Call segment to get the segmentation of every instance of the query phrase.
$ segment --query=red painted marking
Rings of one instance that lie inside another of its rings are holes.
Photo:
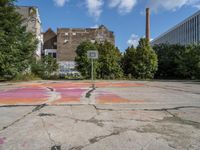
[[[144,84],[128,83],[114,83],[110,86],[113,87],[137,87],[144,86]]]
[[[47,84],[44,86],[52,87],[56,89],[57,88],[86,88],[91,86],[91,84],[87,83],[57,83],[53,84]]]
[[[48,91],[42,88],[32,88],[28,87],[30,88],[22,88],[10,90],[2,92],[0,92],[0,104],[14,105],[17,104],[37,104],[47,100],[48,99],[48,95],[45,93]]]
[[[1,145],[5,143],[6,137],[2,137],[4,138],[0,138],[0,143]]]
[[[84,90],[90,87],[91,87],[91,82],[87,81],[88,82],[74,82],[54,83],[47,84],[37,83],[33,83],[21,84],[15,85],[19,88],[17,89],[5,91],[0,92],[0,104],[8,105],[25,104],[39,104],[43,103],[48,100],[49,97],[48,92],[49,92],[46,88],[46,87],[50,87],[55,89],[55,91],[59,93],[61,96],[61,98],[53,103],[53,104],[58,103],[66,103],[73,102],[77,103],[80,102],[80,99],[82,95],[86,90]],[[110,93],[102,95],[97,96],[98,102],[101,103],[124,103],[143,102],[141,101],[134,101],[126,99],[114,94],[108,94]],[[99,87],[135,87],[144,86],[144,84],[127,83],[119,82],[111,83],[113,82],[95,82],[96,86]]]
[[[51,104],[63,103],[78,102],[80,102],[80,99],[82,95],[86,90],[87,89],[67,89],[59,88],[61,89],[56,89],[56,93],[57,92],[61,94],[61,99],[55,101]]]
[[[109,93],[102,93],[98,95],[97,98],[97,102],[101,104],[105,104],[120,103],[142,103],[145,101],[141,100],[129,100],[121,97],[115,94]]]

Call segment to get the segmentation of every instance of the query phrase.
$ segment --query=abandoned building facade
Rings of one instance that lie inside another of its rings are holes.
[[[34,35],[38,42],[37,48],[35,51],[35,55],[37,59],[39,59],[44,55],[49,55],[57,59],[57,61],[60,66],[59,72],[69,72],[73,70],[75,70],[76,62],[75,64],[76,51],[77,47],[83,42],[85,41],[89,41],[93,43],[96,42],[103,43],[101,42],[107,41],[115,45],[115,39],[114,34],[113,32],[108,30],[104,25],[102,25],[97,28],[58,28],[56,32],[55,33],[52,29],[48,29],[46,32],[42,33],[42,25],[39,13],[39,9],[37,7],[33,6],[16,6],[16,11],[21,15],[23,20],[23,24],[22,25],[26,27],[27,32],[31,32]]]
[[[52,29],[48,29],[44,34],[43,32],[43,39],[44,43],[43,48],[43,54],[46,55],[50,55],[57,59],[58,62],[60,66],[60,72],[69,72],[75,68],[76,62],[75,64],[76,50],[77,48],[82,42],[87,41],[91,41],[92,43],[97,42],[101,43],[105,41],[107,41],[115,45],[115,40],[114,33],[108,30],[105,26],[102,25],[97,28],[58,28],[56,34]]]
[[[41,33],[42,27],[41,20],[40,18],[39,11],[37,7],[29,6],[17,6],[16,9],[17,12],[21,15],[23,20],[23,24],[22,25],[26,27],[27,32],[31,32],[34,35],[38,42],[37,48],[35,52],[36,59],[37,58],[41,58],[41,53],[43,42],[42,31]]]

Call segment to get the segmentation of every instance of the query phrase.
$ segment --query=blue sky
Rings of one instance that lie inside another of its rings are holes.
[[[66,27],[78,28],[81,27],[95,27],[99,25],[103,24],[108,27],[108,29],[114,32],[116,39],[116,46],[120,48],[121,51],[124,51],[130,44],[136,45],[139,38],[145,36],[145,8],[150,6],[151,10],[151,38],[154,39],[159,35],[194,13],[200,9],[200,0],[18,0],[17,5],[28,6],[36,6],[39,8],[43,31],[45,31],[51,27],[55,32],[57,28]]]

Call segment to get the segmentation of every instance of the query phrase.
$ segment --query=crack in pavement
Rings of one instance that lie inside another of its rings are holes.
[[[196,106],[182,106],[178,107],[171,108],[157,109],[141,109],[144,111],[161,111],[165,112],[164,111],[171,115],[173,117],[164,117],[163,120],[159,120],[155,122],[171,122],[180,124],[193,126],[195,128],[200,129],[200,123],[198,122],[193,121],[189,120],[183,119],[170,112],[170,110],[177,110],[185,108],[200,108],[200,107]],[[98,106],[92,105],[90,106],[93,106],[96,110],[100,110],[115,111],[123,111],[125,110],[121,110],[107,109],[103,109],[96,107]],[[126,119],[129,120],[141,121],[142,120],[130,119]],[[129,111],[135,111],[135,109],[130,109],[132,110],[126,110]],[[123,120],[125,119],[120,119]],[[105,121],[100,121],[103,122]],[[150,121],[145,121],[148,122]]]
[[[176,91],[188,93],[195,94],[199,95],[200,93],[200,92],[194,92],[187,90],[180,89],[178,88],[169,88],[165,87],[157,86],[148,85],[148,87],[152,87],[159,88],[172,91]]]
[[[89,142],[92,144],[96,143],[102,140],[111,136],[118,135],[123,131],[115,131],[110,134],[101,136],[99,136],[95,137],[91,139],[89,139]]]
[[[85,145],[82,145],[70,148],[69,150],[82,150],[84,148],[96,143],[100,141],[109,137],[121,134],[121,133],[127,131],[125,130],[121,130],[123,129],[119,130],[115,130],[111,133],[107,135],[96,136],[96,137],[89,139],[89,143]]]
[[[58,91],[57,93],[55,89],[50,87],[45,87],[49,90],[48,95],[49,93],[49,99],[48,97],[47,103],[50,103],[57,100],[61,98],[61,95]]]
[[[96,136],[96,137],[89,139],[89,143],[84,145],[75,146],[69,149],[70,150],[81,150],[93,144],[97,143],[102,140],[103,140],[112,136],[120,135],[122,133],[130,131],[138,132],[137,129],[124,128],[118,127],[114,127],[114,131],[107,135]]]
[[[81,119],[75,118],[68,116],[64,116],[62,117],[67,117],[67,118],[75,121],[75,123],[80,122],[91,123],[96,125],[100,127],[103,127],[105,125],[101,122],[107,122],[103,120],[98,120],[94,118],[96,117],[93,117],[87,120],[83,120]],[[113,122],[111,121],[106,121],[109,122]]]
[[[68,150],[81,150],[85,147],[83,146],[76,146],[78,147],[73,147]]]
[[[54,91],[56,90],[50,87],[45,87],[48,89],[53,92]]]
[[[95,92],[96,88],[95,87],[91,87],[93,88],[87,92],[85,96],[86,98],[90,98],[91,95],[94,90]]]
[[[61,145],[56,144],[56,142],[51,136],[51,134],[46,127],[46,124],[43,118],[40,117],[40,118],[42,122],[43,127],[47,135],[49,140],[53,146],[51,146],[51,150],[61,150]]]
[[[43,118],[40,117],[41,121],[42,121],[43,127],[44,129],[47,134],[50,141],[53,145],[56,145],[55,139],[54,141],[51,137],[51,134],[46,127],[46,124]]]
[[[25,118],[29,115],[35,112],[40,110],[41,109],[47,105],[45,104],[41,104],[43,105],[39,105],[34,108],[31,112],[28,112],[28,113],[24,115],[20,118],[16,120],[10,124],[4,127],[0,130],[0,132],[12,126],[18,122]]]
[[[46,117],[49,116],[47,117],[57,116],[55,114],[51,113],[39,113],[38,116],[42,117]]]
[[[180,117],[179,117],[176,115],[172,113],[167,110],[165,111],[171,115],[173,116],[171,117],[165,117],[161,120],[157,121],[158,122],[168,122],[175,123],[183,125],[188,125],[192,126],[197,129],[200,129],[200,122],[197,122],[189,120],[183,119]]]
[[[141,108],[134,109],[136,108],[131,109],[127,108],[129,109],[125,108],[126,109],[120,109],[104,108],[100,108],[97,106],[95,105],[97,104],[52,104],[50,105],[46,103],[45,104],[41,104],[44,105],[45,105],[45,107],[51,106],[49,107],[55,106],[59,107],[68,106],[72,107],[75,106],[84,106],[86,105],[94,107],[97,111],[97,115],[99,110],[114,111],[135,111],[139,110],[148,111],[160,111],[173,110],[177,110],[185,108],[200,108],[200,106],[183,106],[168,108],[151,109],[141,109],[143,108],[139,109]],[[40,106],[41,108],[41,105],[7,105],[1,105],[0,108],[9,107],[26,107],[37,106],[35,107]]]
[[[31,111],[34,112],[41,110],[44,106],[45,108],[46,104],[42,104],[37,106]]]
[[[113,111],[135,111],[139,110],[148,111],[160,111],[173,110],[177,110],[185,108],[200,108],[199,106],[182,106],[178,107],[168,108],[154,109],[119,109],[105,108],[97,108],[99,107],[93,104],[90,104],[90,106],[93,106],[96,110],[100,110]]]

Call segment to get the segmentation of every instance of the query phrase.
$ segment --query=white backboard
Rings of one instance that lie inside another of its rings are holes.
[[[98,59],[98,51],[96,50],[91,50],[87,52],[87,55],[89,59]]]

